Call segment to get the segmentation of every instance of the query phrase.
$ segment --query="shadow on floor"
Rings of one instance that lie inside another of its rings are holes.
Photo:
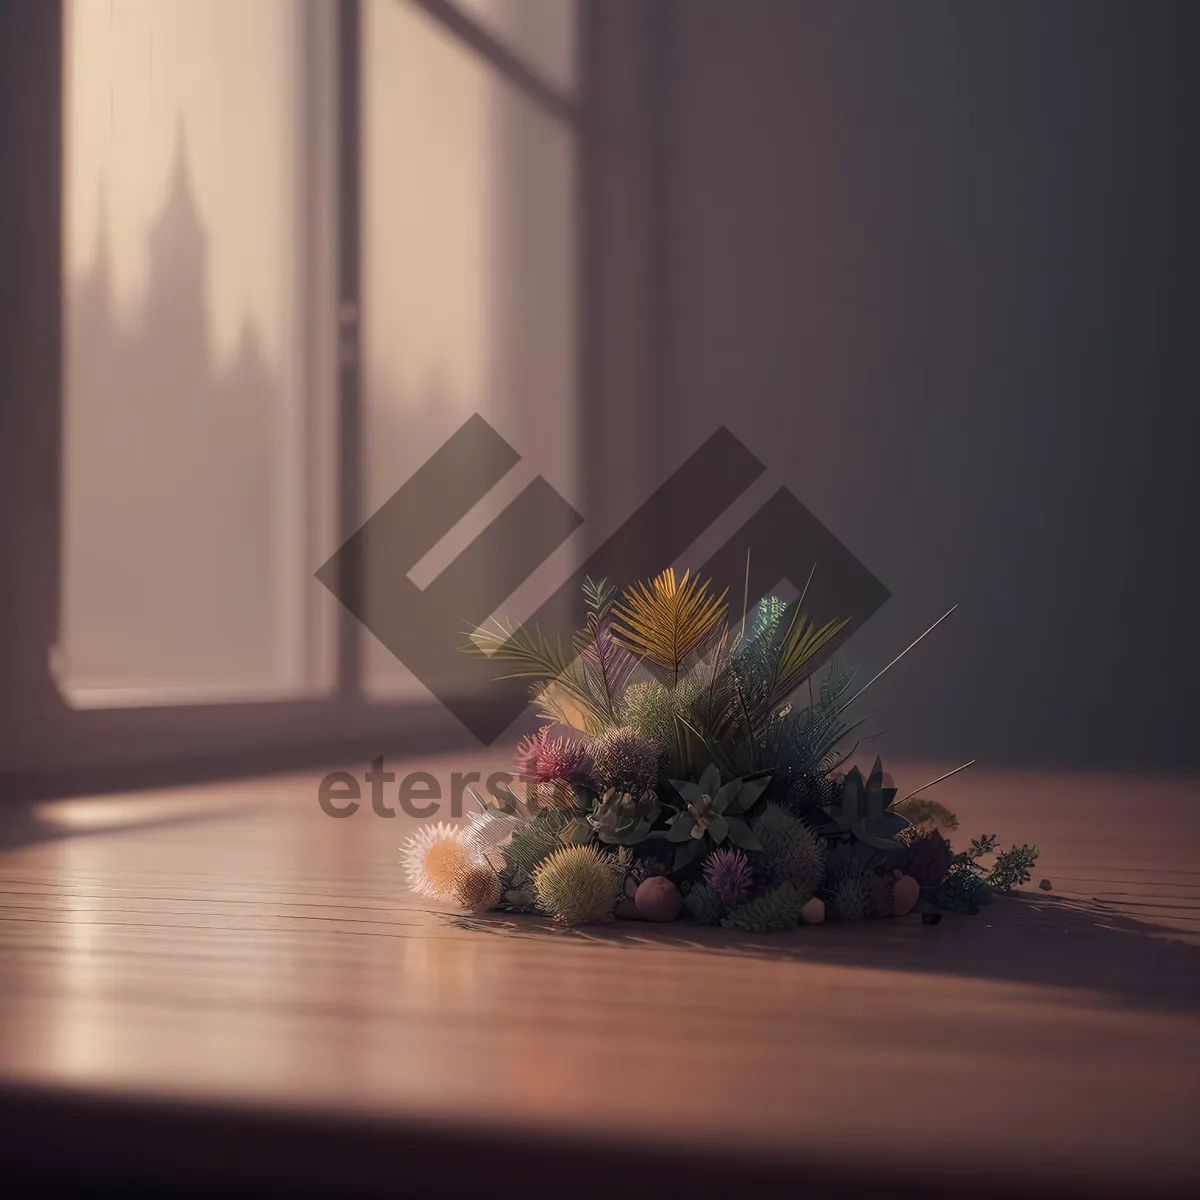
[[[564,931],[537,917],[468,918],[446,914],[447,920],[462,928],[530,938],[577,937],[630,948],[673,947],[725,955],[762,957],[883,970],[939,973],[956,976],[1099,992],[1126,1007],[1175,1012],[1200,1012],[1200,945],[1188,935],[1118,915],[1105,903],[1020,894],[1002,897],[975,916],[947,913],[938,925],[926,926],[916,916],[807,927],[779,934],[753,936],[688,923],[662,927],[640,922],[623,922]],[[1200,935],[1200,885],[1195,900],[1180,917],[1195,922],[1195,933]]]
[[[185,812],[78,827],[57,824],[39,814],[40,805],[21,802],[0,806],[0,852],[18,849],[25,846],[61,840],[98,837],[230,819],[228,810],[216,809],[209,811],[194,808]],[[260,810],[262,805],[248,805],[239,810],[239,816],[249,815]]]

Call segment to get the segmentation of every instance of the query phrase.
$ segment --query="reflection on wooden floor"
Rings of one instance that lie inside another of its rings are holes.
[[[0,1081],[244,1103],[651,1144],[698,1163],[711,1151],[811,1164],[842,1153],[929,1169],[931,1137],[943,1170],[980,1158],[997,1177],[1200,1182],[1194,1131],[1200,1096],[1200,785],[1196,781],[989,773],[976,767],[940,797],[959,812],[964,837],[983,832],[1042,846],[1037,873],[1054,884],[932,928],[911,919],[811,928],[772,938],[630,923],[565,934],[532,920],[468,920],[428,908],[405,893],[395,860],[410,819],[375,817],[367,803],[353,817],[333,821],[318,808],[316,775],[47,804],[0,813]],[[481,764],[459,759],[423,764],[440,778]],[[936,764],[897,772],[902,788],[938,774]]]

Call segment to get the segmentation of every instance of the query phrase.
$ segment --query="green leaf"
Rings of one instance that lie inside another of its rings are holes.
[[[735,796],[730,805],[725,811],[729,814],[736,814],[743,813],[749,810],[759,798],[770,782],[771,775],[760,778],[741,780]]]
[[[727,834],[729,841],[740,848],[755,851],[762,851],[763,847],[745,822],[736,817],[727,818]]]
[[[577,800],[581,807],[587,808],[591,808],[597,796],[596,790],[584,784],[576,783],[571,785]]]
[[[862,816],[860,803],[862,795],[862,780],[857,768],[853,768],[847,775],[844,781],[839,799],[843,822],[849,824],[856,821]]]
[[[699,785],[692,781],[673,779],[670,782],[677,792],[683,797],[684,801],[690,804],[697,804],[702,793]]]
[[[729,830],[729,821],[723,816],[719,814],[710,819],[707,832],[714,843],[719,845],[727,837]]]
[[[513,815],[520,812],[520,801],[507,783],[500,783],[496,792],[489,793],[487,805],[506,815]]]
[[[592,830],[585,818],[575,817],[559,832],[558,837],[564,844],[585,844],[591,839]]]
[[[681,812],[672,823],[667,835],[667,841],[674,843],[684,842],[692,836],[692,832],[695,822],[690,813]]]
[[[719,814],[726,812],[730,805],[734,800],[741,785],[741,780],[733,780],[721,786],[721,787],[713,798],[713,811]]]
[[[645,840],[650,831],[652,821],[644,817],[633,829],[621,834],[615,834],[603,831],[598,833],[599,840],[603,843],[612,845],[633,846]]]
[[[678,872],[693,863],[705,853],[707,844],[702,840],[689,840],[676,848],[671,870]]]
[[[869,832],[864,821],[856,821],[848,828],[854,837],[866,845],[882,851],[898,851],[901,847],[892,838],[884,836],[878,836]]]
[[[701,795],[715,796],[720,787],[720,773],[715,764],[710,764],[701,775],[698,785],[699,791]]]

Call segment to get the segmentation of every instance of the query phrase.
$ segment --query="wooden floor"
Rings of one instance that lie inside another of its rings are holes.
[[[1200,782],[1001,772],[973,769],[938,792],[962,817],[962,832],[1041,844],[1038,874],[1054,884],[932,928],[910,918],[758,937],[624,923],[583,933],[557,933],[539,921],[461,920],[416,901],[403,890],[395,851],[412,822],[360,812],[338,821],[320,812],[315,774],[164,792],[54,802],[0,812],[0,1160],[38,1170],[51,1143],[59,1169],[155,1182],[185,1174],[198,1187],[306,1184],[338,1194],[475,1191],[482,1157],[500,1190],[587,1190],[609,1178],[626,1194],[663,1194],[660,1177],[698,1194],[704,1181],[738,1193],[770,1178],[814,1190],[816,1181],[906,1179],[964,1194],[1200,1193]],[[935,763],[897,771],[904,791],[939,773]],[[421,763],[443,780],[481,760]]]

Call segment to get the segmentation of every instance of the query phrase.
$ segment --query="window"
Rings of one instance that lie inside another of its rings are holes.
[[[74,705],[194,702],[300,694],[332,685],[331,611],[311,585],[312,564],[331,532],[332,414],[336,379],[329,351],[315,353],[308,331],[321,329],[318,313],[332,309],[333,272],[323,268],[333,234],[334,208],[310,203],[323,161],[306,112],[333,100],[314,61],[332,31],[316,9],[288,0],[216,5],[209,0],[70,0],[67,6],[65,91],[63,591],[57,669],[65,695]]]
[[[522,455],[521,466],[411,574],[425,581],[535,473],[583,512],[596,482],[578,449],[611,413],[635,421],[652,375],[646,349],[648,191],[642,135],[651,44],[644,6],[573,0],[264,0],[238,6],[205,0],[50,0],[5,14],[7,66],[21,98],[1,132],[16,156],[61,132],[61,154],[24,159],[36,186],[9,190],[5,243],[19,252],[14,277],[28,301],[5,334],[17,381],[12,464],[0,484],[11,518],[0,530],[0,556],[11,586],[0,601],[12,669],[0,683],[14,720],[0,738],[3,769],[35,772],[147,761],[200,763],[267,748],[284,761],[463,733],[417,681],[316,583],[313,572],[471,413],[480,412]],[[583,553],[583,543],[551,559],[506,610],[532,609]]]
[[[577,128],[501,75],[490,58],[465,48],[459,37],[416,5],[369,0],[363,12],[363,510],[371,514],[474,412],[482,415],[526,459],[413,576],[422,587],[527,481],[540,472],[577,509],[584,505],[577,462],[576,295]],[[461,9],[479,18],[568,98],[575,94],[574,4],[561,0],[475,0]],[[383,645],[368,635],[363,642],[363,681],[369,695],[383,699],[422,695],[425,689]]]

